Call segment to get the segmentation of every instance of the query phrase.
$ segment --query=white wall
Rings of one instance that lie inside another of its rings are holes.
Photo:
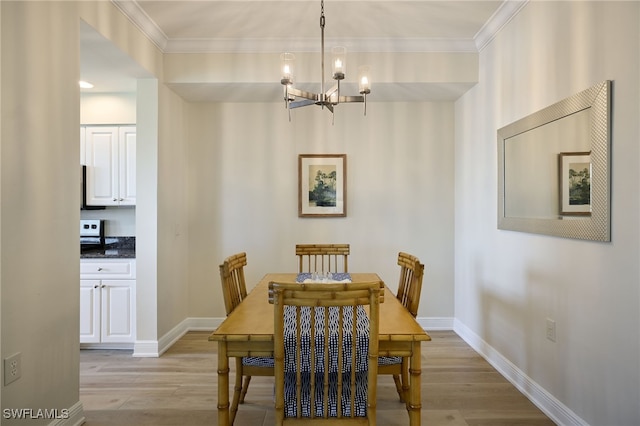
[[[158,263],[158,145],[159,121],[158,110],[159,82],[154,79],[146,79],[138,82],[139,110],[137,125],[137,172],[136,181],[138,189],[136,201],[136,213],[139,218],[136,233],[136,265],[137,269],[136,282],[136,346],[133,354],[144,352],[140,348],[141,343],[148,343],[151,347],[148,352],[157,353],[158,329],[157,325],[158,311],[158,277],[161,272]]]
[[[136,123],[136,93],[98,93],[94,94],[83,92],[81,96],[81,115],[80,119],[82,125],[109,125],[118,124],[124,125]]]
[[[169,89],[161,88],[159,95],[159,120],[157,192],[156,206],[157,212],[157,245],[158,267],[157,287],[158,297],[158,337],[164,336],[189,316],[188,301],[190,297],[188,259],[190,254],[188,225],[187,221],[189,168],[187,147],[190,143],[186,126],[186,103]],[[139,220],[146,220],[144,215]]]
[[[79,294],[78,289],[79,267],[79,193],[63,188],[76,188],[80,177],[77,165],[80,153],[78,138],[80,122],[79,63],[79,25],[81,17],[99,28],[125,51],[155,75],[160,75],[160,56],[156,48],[109,2],[0,2],[1,24],[2,97],[0,147],[2,154],[0,165],[0,248],[2,268],[0,272],[1,304],[1,359],[16,352],[22,352],[23,375],[19,380],[2,388],[2,408],[69,409],[71,417],[66,423],[75,424],[82,420],[82,407],[79,401]],[[24,424],[24,420],[2,419],[2,425]],[[28,424],[48,424],[50,420],[43,419]],[[148,319],[156,328],[156,316]],[[152,274],[138,267],[138,273]],[[153,294],[148,300],[154,302]]]
[[[453,103],[370,103],[364,117],[362,105],[337,106],[334,125],[329,112],[314,106],[292,111],[291,123],[281,103],[249,104],[191,104],[189,111],[189,250],[190,314],[195,317],[225,317],[219,280],[218,265],[224,257],[245,250],[248,256],[247,279],[250,288],[267,272],[296,271],[295,244],[317,242],[349,243],[351,247],[349,266],[350,271],[376,271],[395,292],[399,270],[396,262],[399,251],[407,251],[419,257],[426,265],[420,317],[453,317]],[[298,218],[297,213],[298,154],[347,153],[347,218]]]
[[[543,403],[559,423],[619,426],[640,424],[640,360],[639,225],[639,149],[639,54],[640,2],[536,2],[529,2],[480,54],[480,83],[455,104],[456,134],[455,165],[456,174],[455,301],[456,329],[507,372],[517,371],[523,388]],[[496,223],[497,168],[496,129],[604,80],[613,79],[611,183],[612,242],[600,243],[497,230]],[[557,324],[557,343],[545,339],[545,318],[553,318]]]
[[[79,340],[78,327],[79,227],[79,194],[75,189],[80,178],[78,164],[79,152],[78,135],[79,123],[78,52],[68,47],[78,45],[78,23],[75,3],[1,2],[2,74],[2,125],[0,137],[1,163],[0,224],[2,315],[1,325],[2,359],[17,352],[22,353],[22,378],[2,388],[2,409],[36,407],[52,409],[74,409],[79,401]],[[25,420],[11,420],[2,418],[2,425],[25,424]]]

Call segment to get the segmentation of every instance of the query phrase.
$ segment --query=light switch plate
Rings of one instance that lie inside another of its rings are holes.
[[[547,318],[546,321],[546,333],[547,339],[553,342],[556,342],[556,323],[553,319]]]

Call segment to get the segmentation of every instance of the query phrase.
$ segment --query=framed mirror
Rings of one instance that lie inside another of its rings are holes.
[[[498,229],[535,233],[570,238],[599,241],[610,241],[610,102],[612,81],[607,80],[497,130],[498,158]]]

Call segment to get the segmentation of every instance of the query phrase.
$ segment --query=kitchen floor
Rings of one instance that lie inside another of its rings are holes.
[[[130,351],[108,350],[82,350],[80,360],[80,399],[83,405],[86,419],[85,426],[186,426],[217,425],[217,345],[207,340],[209,332],[189,332],[159,358],[133,358]],[[434,331],[429,333],[433,341],[422,343],[422,423],[431,425],[464,426],[497,425],[512,426],[548,426],[556,425],[452,331]],[[235,424],[239,426],[273,425],[273,377],[253,377],[248,391],[245,404],[240,405]],[[391,376],[380,376],[378,382],[378,424],[386,426],[408,425],[408,415],[398,398]],[[230,382],[234,381],[233,361]]]

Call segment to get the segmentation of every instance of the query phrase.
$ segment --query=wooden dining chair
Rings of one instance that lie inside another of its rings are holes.
[[[242,301],[247,295],[244,268],[247,264],[247,254],[243,252],[227,257],[219,267],[226,312],[228,316]],[[252,376],[274,376],[274,362],[273,358],[265,357],[236,357],[236,377],[233,400],[230,409],[230,424],[233,424],[238,408],[238,404],[243,404]]]
[[[296,254],[298,258],[299,268],[298,272],[320,272],[324,273],[329,272],[348,272],[348,257],[350,253],[350,244],[296,244]]]
[[[275,393],[275,424],[307,425],[309,421],[320,421],[322,425],[335,424],[345,424],[376,425],[377,368],[379,331],[379,305],[384,293],[382,281],[345,284],[309,284],[269,282],[269,301],[274,304],[274,323]]]
[[[396,296],[401,303],[411,314],[415,318],[417,315],[421,294],[422,284],[424,272],[424,266],[417,257],[400,251],[397,262],[400,267],[400,274],[398,290]],[[392,375],[400,400],[405,403],[409,387],[408,376],[409,357],[381,356],[378,361],[378,370],[379,374]]]

